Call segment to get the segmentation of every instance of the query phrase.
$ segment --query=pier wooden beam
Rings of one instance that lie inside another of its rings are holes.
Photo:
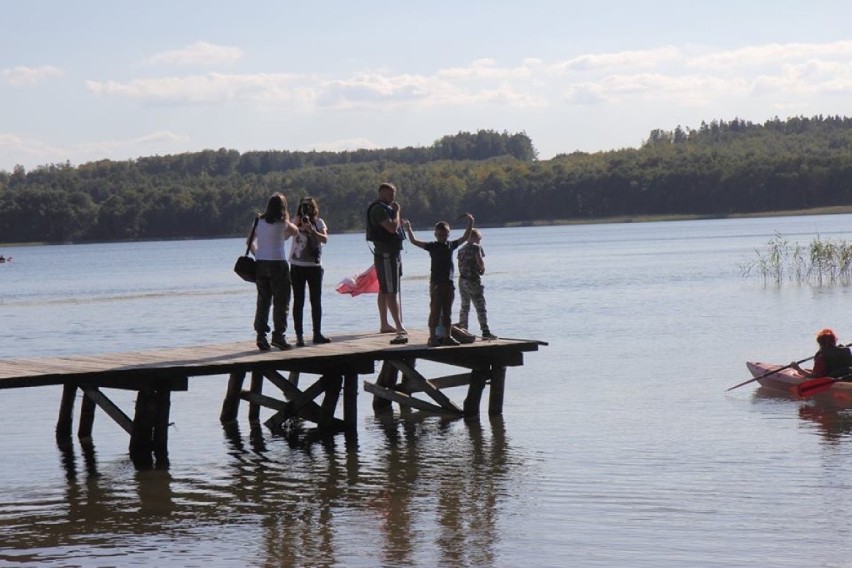
[[[409,407],[436,413],[443,413],[447,411],[440,406],[411,396],[402,392],[365,381],[364,384],[364,390],[378,397],[390,402],[396,402],[404,407]]]
[[[403,360],[391,360],[387,361],[398,369],[404,375],[407,380],[415,385],[436,402],[444,409],[449,412],[461,414],[464,412],[433,384],[410,365]]]
[[[302,410],[313,402],[313,400],[321,394],[326,393],[328,388],[327,384],[328,376],[323,375],[312,385],[304,391],[301,391],[293,397],[291,401],[287,403],[288,407],[279,411],[265,422],[267,426],[273,429],[279,429],[287,419],[298,416]],[[319,424],[328,420],[324,417],[322,407],[316,421]],[[297,386],[292,388],[298,390]]]
[[[264,376],[277,387],[281,390],[286,401],[278,410],[286,413],[292,409],[288,404],[293,402],[303,394],[301,390],[296,386],[292,382],[275,371],[265,371]],[[321,411],[320,406],[311,399],[298,413],[299,417],[315,423],[319,423]],[[279,428],[285,419],[277,420],[270,422],[273,417],[266,421],[266,426]]]

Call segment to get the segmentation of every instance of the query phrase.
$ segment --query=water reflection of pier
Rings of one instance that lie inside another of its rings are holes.
[[[339,437],[327,436],[301,446],[294,436],[289,458],[272,457],[261,428],[252,428],[246,441],[236,425],[227,428],[235,471],[233,483],[235,502],[263,504],[264,520],[265,565],[287,566],[310,565],[323,566],[371,563],[388,566],[414,565],[424,551],[435,547],[435,558],[459,560],[450,564],[493,565],[496,555],[499,500],[508,491],[509,469],[509,448],[502,417],[491,417],[488,428],[477,420],[460,422],[435,417],[401,418],[387,414],[377,417],[370,427],[381,433],[384,445],[365,457],[354,435]],[[363,526],[363,540],[350,534],[340,538],[337,523]]]
[[[245,535],[223,561],[228,565],[303,566],[364,565],[403,566],[416,564],[425,557],[445,560],[451,565],[493,566],[498,558],[500,514],[511,509],[504,501],[519,477],[519,457],[513,458],[502,417],[463,421],[433,416],[402,417],[387,414],[368,421],[369,439],[360,441],[355,433],[334,436],[296,427],[284,437],[255,424],[244,430],[235,422],[223,428],[229,459],[212,471],[184,469],[176,478],[168,469],[136,470],[115,462],[99,463],[93,443],[59,445],[66,478],[64,494],[28,495],[2,505],[0,562],[24,563],[44,561],[38,551],[78,551],[64,560],[111,551],[103,563],[120,566],[150,558],[151,551],[126,546],[136,536],[153,535],[169,540],[179,534],[198,539],[197,550],[190,547],[185,553],[207,555],[218,549],[216,532],[236,530]]]

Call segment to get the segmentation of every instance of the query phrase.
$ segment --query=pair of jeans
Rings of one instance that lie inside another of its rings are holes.
[[[257,333],[265,333],[270,330],[268,321],[270,308],[272,308],[273,336],[283,336],[285,332],[291,292],[289,267],[287,261],[279,261],[257,260],[256,265],[256,279],[257,297],[254,328]]]
[[[293,292],[293,307],[292,311],[295,333],[299,338],[303,338],[303,315],[306,285],[308,289],[311,308],[311,313],[313,336],[317,337],[321,336],[321,323],[322,315],[321,292],[324,270],[322,266],[301,266],[293,264],[290,269],[290,275]]]

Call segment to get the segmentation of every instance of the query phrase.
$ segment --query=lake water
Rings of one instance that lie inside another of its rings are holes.
[[[740,269],[776,233],[805,245],[815,237],[852,240],[852,216],[799,217],[485,230],[486,290],[492,329],[499,336],[540,339],[550,343],[508,371],[503,417],[469,422],[435,417],[376,419],[369,394],[359,394],[358,436],[284,438],[250,426],[243,408],[237,428],[224,429],[217,421],[228,377],[193,378],[188,391],[172,395],[169,470],[136,471],[127,456],[128,435],[102,413],[96,418],[93,447],[58,448],[53,436],[61,391],[54,387],[0,391],[0,566],[495,566],[671,566],[850,566],[846,547],[852,534],[852,501],[844,491],[852,485],[852,414],[761,394],[751,385],[726,393],[725,389],[748,378],[746,359],[785,363],[812,355],[816,330],[833,326],[843,343],[852,339],[852,291],[849,287],[766,286],[757,278],[741,278]],[[242,239],[1,248],[14,261],[0,266],[0,358],[16,358],[111,352],[252,339],[253,289],[230,272]],[[339,280],[368,266],[371,258],[361,235],[333,235],[325,251],[325,333],[376,330],[375,296],[347,297],[332,290]],[[403,312],[409,328],[426,328],[428,254],[412,247],[404,253]],[[132,393],[108,393],[127,412],[132,411]],[[457,401],[465,397],[457,389],[446,392]]]

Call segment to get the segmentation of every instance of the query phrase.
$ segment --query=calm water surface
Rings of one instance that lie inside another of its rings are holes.
[[[811,217],[485,230],[486,290],[492,328],[499,336],[544,339],[550,345],[526,356],[523,368],[509,368],[503,417],[470,422],[433,417],[378,419],[372,415],[369,395],[360,394],[358,436],[322,438],[307,428],[288,439],[248,425],[244,409],[237,427],[225,429],[217,422],[227,377],[191,378],[190,391],[172,396],[171,467],[165,471],[136,471],[127,457],[127,434],[101,413],[95,422],[94,445],[58,448],[52,438],[61,391],[53,387],[0,392],[0,565],[87,566],[656,566],[847,566],[852,510],[845,491],[852,483],[851,414],[760,394],[751,385],[726,394],[725,388],[749,378],[743,362],[750,359],[786,363],[812,354],[814,331],[831,325],[845,342],[852,339],[849,287],[769,286],[740,276],[740,267],[777,232],[804,245],[816,237],[852,240],[852,216]],[[250,339],[254,291],[230,272],[242,239],[198,241],[2,248],[14,261],[0,267],[0,358],[20,358],[123,351]],[[376,329],[375,296],[343,297],[332,290],[339,280],[368,266],[371,258],[361,235],[333,235],[326,249],[325,331],[330,334]],[[426,327],[428,254],[413,247],[404,254],[403,311],[408,327]],[[111,391],[110,396],[129,413],[133,394]],[[428,377],[446,371],[422,365]]]

